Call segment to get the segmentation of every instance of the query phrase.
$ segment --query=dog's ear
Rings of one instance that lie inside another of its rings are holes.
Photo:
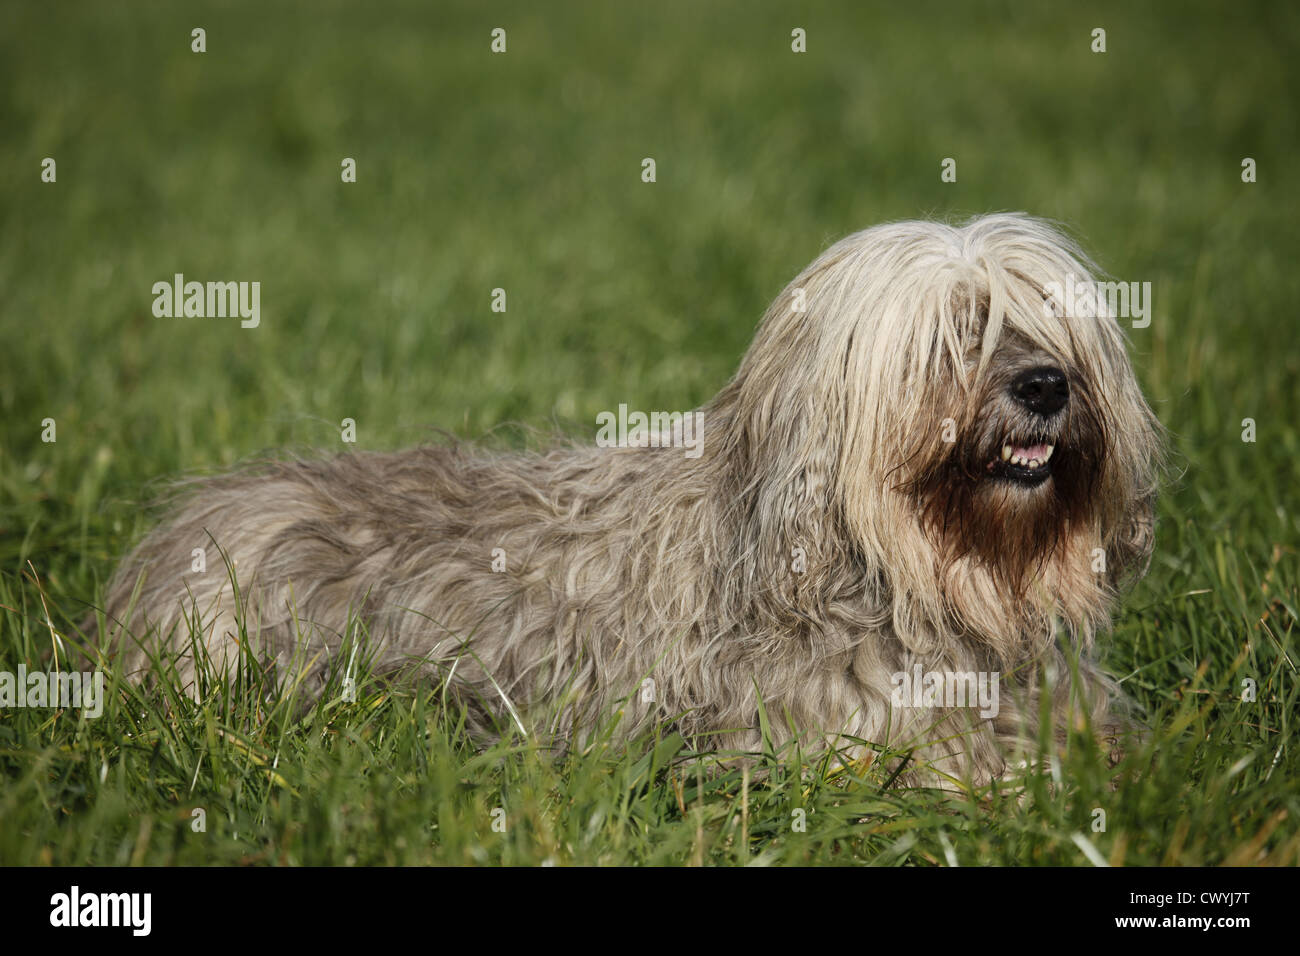
[[[1124,374],[1111,408],[1104,417],[1107,421],[1120,423],[1122,427],[1111,429],[1112,439],[1106,458],[1113,467],[1099,493],[1105,501],[1122,504],[1122,508],[1105,522],[1108,526],[1103,542],[1108,561],[1107,582],[1118,592],[1125,591],[1146,574],[1153,553],[1155,530],[1155,512],[1159,489],[1170,476],[1171,453],[1167,434],[1146,403],[1126,358],[1115,363]]]
[[[1154,544],[1155,518],[1155,494],[1149,494],[1136,500],[1122,517],[1108,550],[1107,580],[1116,591],[1125,591],[1145,575],[1151,560]]]
[[[776,391],[755,402],[737,401],[731,410],[739,419],[733,432],[738,440],[725,456],[734,494],[729,506],[735,509],[737,571],[746,577],[746,589],[755,599],[751,608],[768,618],[767,624],[799,629],[825,616],[820,603],[830,591],[828,578],[843,566],[844,533],[835,531],[839,513],[834,491],[838,444],[827,432],[829,415],[811,415],[812,407],[797,396]]]

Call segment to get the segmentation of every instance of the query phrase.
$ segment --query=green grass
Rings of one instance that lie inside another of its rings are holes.
[[[554,759],[515,739],[478,751],[433,688],[365,686],[354,704],[334,695],[307,712],[239,683],[197,705],[118,686],[98,721],[71,711],[0,709],[0,863],[661,863],[1088,864],[1079,834],[1106,860],[1131,864],[1296,863],[1300,852],[1297,735],[1297,374],[1297,77],[1287,39],[1300,33],[1300,13],[1288,5],[1185,3],[1050,10],[1039,4],[734,4],[434,5],[413,0],[381,13],[364,4],[5,4],[0,12],[0,572],[0,671],[39,663],[54,630],[70,634],[121,555],[154,520],[142,506],[162,478],[220,468],[274,447],[340,450],[339,421],[354,417],[361,449],[409,446],[439,427],[475,439],[507,422],[588,434],[599,409],[693,407],[726,382],[770,297],[833,238],[882,220],[1018,209],[1066,221],[1115,277],[1154,283],[1154,322],[1132,333],[1134,364],[1174,443],[1178,471],[1163,496],[1153,569],[1126,603],[1104,654],[1154,728],[1113,777],[1084,745],[1012,790],[966,795],[904,790],[877,774],[766,759],[766,776],[702,775],[672,733]],[[243,331],[234,320],[153,318],[150,286],[173,275],[262,281],[262,327]],[[494,26],[508,29],[508,54],[487,53]],[[809,53],[788,52],[792,27],[808,30]],[[359,182],[340,184],[342,157],[358,159]],[[192,27],[207,28],[208,53],[189,52]],[[940,183],[942,158],[958,159],[958,183]],[[658,160],[658,183],[639,181],[644,156]],[[1108,53],[1089,52],[1095,26],[1106,28]],[[57,184],[39,181],[45,156],[57,159]],[[1258,183],[1241,183],[1244,156],[1258,161]],[[508,313],[489,310],[495,287],[508,290]],[[56,419],[57,443],[41,442],[42,419]],[[1241,701],[1242,679],[1257,681],[1258,700]],[[1258,441],[1240,440],[1246,417],[1257,421]]]

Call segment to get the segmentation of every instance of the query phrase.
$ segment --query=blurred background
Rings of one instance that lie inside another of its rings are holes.
[[[149,518],[140,508],[157,479],[221,467],[278,446],[340,450],[339,422],[355,418],[359,448],[389,448],[427,440],[431,426],[478,438],[508,422],[590,435],[597,411],[618,407],[690,409],[727,381],[769,300],[833,239],[888,219],[1020,210],[1063,221],[1115,278],[1153,283],[1154,321],[1131,333],[1134,361],[1158,414],[1172,431],[1183,475],[1167,497],[1154,588],[1166,589],[1191,576],[1183,534],[1209,529],[1259,567],[1294,551],[1297,399],[1296,66],[1300,13],[1293,4],[1184,2],[1092,5],[688,3],[410,3],[3,3],[0,20],[0,568],[16,575],[30,557],[54,595],[85,601]],[[245,331],[235,319],[153,317],[151,285],[180,273],[189,279],[261,281],[261,327]],[[1259,443],[1242,444],[1242,418],[1257,420]],[[957,183],[940,182],[943,158],[957,159]],[[340,182],[342,158],[356,159],[357,183]],[[491,312],[491,289],[506,289],[508,312]],[[641,182],[642,158],[656,159],[657,183]],[[1258,182],[1242,183],[1242,158],[1258,162]],[[43,158],[57,160],[57,183],[41,182]],[[42,443],[42,419],[56,419],[57,443]],[[506,29],[507,53],[490,52],[495,27]],[[792,29],[806,30],[807,53],[791,52]],[[193,28],[206,30],[206,53],[191,52]],[[1106,53],[1092,52],[1094,28],[1106,30]]]

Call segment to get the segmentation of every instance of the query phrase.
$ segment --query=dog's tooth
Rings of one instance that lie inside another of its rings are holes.
[[[1044,461],[1050,459],[1054,451],[1054,445],[1049,444],[1045,446],[1046,449],[1044,457]]]
[[[1001,457],[1003,461],[1009,461],[1012,453],[1012,448],[1009,444],[1002,447]]]
[[[1011,459],[1011,463],[1015,465],[1023,465],[1025,464],[1024,460],[1021,456],[1017,455],[1013,455]]]

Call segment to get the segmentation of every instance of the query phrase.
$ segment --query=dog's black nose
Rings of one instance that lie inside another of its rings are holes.
[[[1060,410],[1068,401],[1069,387],[1065,374],[1059,369],[1045,366],[1031,369],[1021,374],[1014,379],[1010,387],[1011,394],[1018,402],[1039,415],[1048,416]]]

